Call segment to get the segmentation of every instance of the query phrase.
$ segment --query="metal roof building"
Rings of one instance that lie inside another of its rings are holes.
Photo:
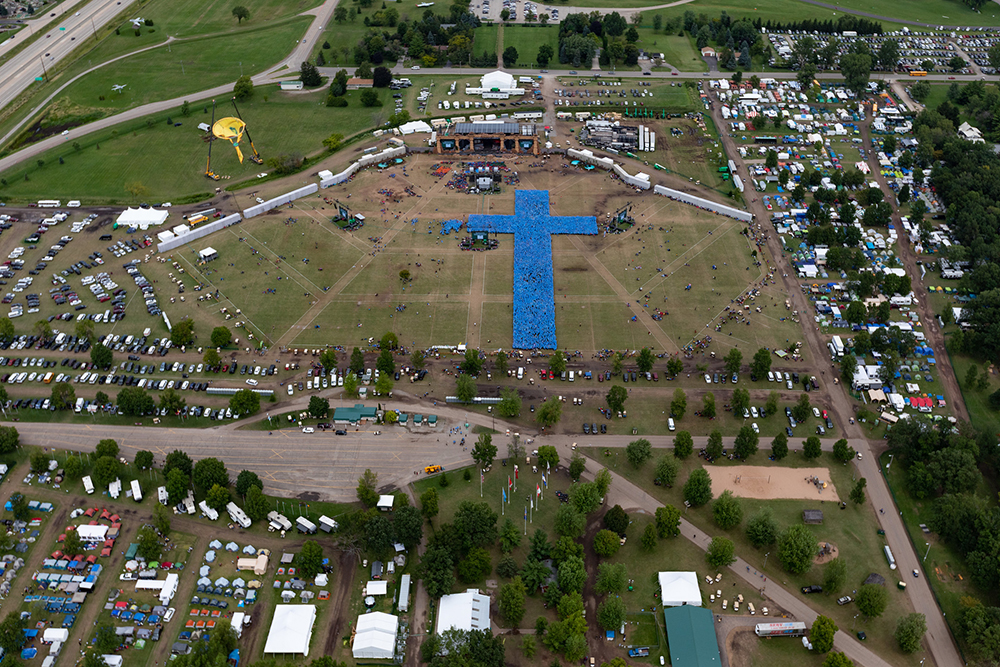
[[[333,422],[340,424],[355,424],[362,420],[374,420],[376,416],[377,411],[375,407],[367,407],[362,404],[356,404],[353,408],[343,407],[338,407],[334,409]]]
[[[691,605],[665,608],[664,613],[672,667],[721,667],[722,663],[715,630],[712,612],[708,609]]]

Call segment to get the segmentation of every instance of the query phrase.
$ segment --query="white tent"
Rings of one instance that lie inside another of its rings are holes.
[[[440,598],[436,632],[440,634],[449,629],[469,630],[490,629],[490,597],[482,594],[476,589],[469,589],[464,593],[447,595]]]
[[[398,622],[398,617],[381,612],[374,612],[367,614],[362,614],[358,618],[352,651],[354,659],[393,659],[394,651]]]
[[[503,90],[516,88],[517,84],[514,76],[500,70],[496,70],[483,75],[481,79],[480,87],[487,90],[496,89]]]
[[[162,210],[138,208],[136,209],[128,208],[120,214],[116,221],[119,226],[131,227],[136,226],[143,230],[147,229],[150,225],[159,225],[165,222],[169,214],[167,210]]]
[[[377,507],[379,511],[392,511],[394,504],[394,495],[380,495],[379,499],[377,503]]]
[[[316,605],[288,605],[276,607],[265,645],[263,654],[299,655],[308,656],[310,638],[316,617]]]
[[[432,127],[424,121],[416,120],[400,125],[399,130],[403,135],[407,135],[415,133],[432,133]]]
[[[80,538],[85,541],[104,541],[108,530],[108,526],[102,525],[81,525],[77,527],[77,531]]]
[[[365,595],[378,596],[382,596],[387,594],[387,581],[374,580],[367,583],[365,589]]]
[[[702,606],[702,597],[696,572],[676,572],[659,572],[658,576],[661,590],[661,598],[663,606],[678,606],[689,605]]]

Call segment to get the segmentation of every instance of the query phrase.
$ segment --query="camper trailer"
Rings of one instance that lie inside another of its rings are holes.
[[[338,523],[334,520],[324,515],[319,518],[318,522],[319,528],[325,532],[330,533],[336,531],[338,528]]]
[[[86,476],[82,478],[83,484],[87,494],[94,494],[94,486],[92,480],[90,476]]]
[[[252,525],[252,521],[247,516],[242,509],[232,502],[228,502],[226,508],[232,520],[243,528],[248,528]]]
[[[301,516],[296,519],[296,528],[300,533],[309,534],[315,534],[317,529],[316,524]]]
[[[138,480],[132,480],[130,485],[132,493],[133,500],[140,503],[143,498],[141,488]]]

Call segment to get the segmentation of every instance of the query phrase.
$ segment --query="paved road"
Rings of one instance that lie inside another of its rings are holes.
[[[47,68],[53,66],[88,38],[92,38],[97,27],[102,26],[130,5],[135,0],[94,0],[71,14],[67,11],[58,21],[54,21],[45,27],[45,35],[32,43],[7,61],[0,69],[0,108],[5,107],[34,82],[36,77],[44,76]]]

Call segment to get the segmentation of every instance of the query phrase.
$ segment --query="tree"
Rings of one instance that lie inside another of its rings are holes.
[[[803,422],[807,420],[811,412],[811,407],[808,392],[802,392],[797,403],[791,408],[792,415],[797,422]]]
[[[250,488],[253,486],[263,490],[263,483],[255,472],[248,470],[242,470],[237,477],[235,485],[235,491],[240,496],[246,496]]]
[[[628,527],[631,522],[627,514],[620,505],[615,505],[604,514],[603,523],[606,528],[614,532],[621,537],[625,537],[627,532]]]
[[[667,373],[671,376],[675,376],[683,371],[683,362],[680,358],[673,356],[668,359],[666,366]]]
[[[683,489],[683,497],[691,506],[698,507],[708,503],[712,498],[711,483],[711,479],[705,468],[696,468],[690,475]]]
[[[857,505],[863,504],[865,501],[865,496],[866,478],[862,477],[857,480],[849,495],[850,500]]]
[[[112,439],[101,439],[95,448],[95,456],[99,458],[107,456],[114,458],[119,457],[120,450],[116,441]]]
[[[161,409],[166,409],[168,415],[177,415],[183,410],[186,405],[186,401],[174,388],[167,388],[161,395],[159,405]]]
[[[843,463],[853,459],[856,453],[854,449],[848,445],[848,441],[842,438],[835,442],[833,450],[833,455],[836,460]]]
[[[248,20],[250,16],[249,10],[245,7],[241,5],[236,5],[238,6],[233,7],[232,12],[233,17],[237,18],[240,25],[243,20]]]
[[[462,540],[466,550],[476,547],[482,547],[491,545],[496,541],[498,534],[496,524],[499,517],[486,502],[475,503],[470,501],[463,501],[454,513],[452,525]]]
[[[652,524],[647,524],[642,535],[640,543],[643,548],[647,551],[651,551],[657,546],[657,535],[655,526]]]
[[[867,86],[872,66],[872,56],[865,54],[848,53],[840,57],[840,68],[845,80],[846,86],[856,94],[861,95]]]
[[[186,477],[190,478],[193,472],[193,462],[189,455],[180,450],[175,450],[166,456],[163,468],[163,472],[165,476],[175,469],[180,470]]]
[[[295,558],[299,573],[305,578],[312,579],[323,570],[323,550],[321,545],[315,540],[309,540],[304,543]]]
[[[758,379],[766,378],[771,366],[771,356],[769,351],[764,348],[759,348],[757,352],[755,353],[750,365],[750,369],[751,375]]]
[[[854,663],[842,652],[836,652],[828,654],[821,667],[854,667]]]
[[[603,529],[596,534],[593,540],[593,548],[595,553],[603,558],[608,558],[616,554],[620,547],[620,539],[618,535],[611,530]]]
[[[472,459],[482,468],[489,467],[493,462],[497,454],[497,447],[492,444],[492,438],[490,434],[486,433],[481,433],[472,451]]]
[[[821,454],[821,442],[817,436],[811,436],[805,440],[803,448],[803,455],[808,459],[813,459],[818,458]]]
[[[324,372],[328,373],[337,367],[338,361],[336,350],[329,348],[324,350],[320,353],[319,360],[320,364],[323,366]]]
[[[504,522],[500,529],[499,536],[500,549],[503,554],[509,554],[520,545],[521,539],[521,534],[518,528],[508,516]]]
[[[90,357],[92,364],[96,367],[102,369],[108,369],[113,363],[113,353],[111,349],[98,342],[91,348]]]
[[[167,535],[171,532],[171,526],[170,511],[162,504],[158,503],[154,506],[153,513],[153,525],[160,534]]]
[[[154,401],[145,390],[137,387],[127,387],[118,392],[117,399],[117,404],[120,412],[128,416],[142,416],[150,412],[154,409]]]
[[[750,425],[744,425],[739,431],[734,444],[734,454],[741,459],[746,460],[757,452],[758,448],[759,436]]]
[[[48,468],[49,462],[49,456],[41,450],[37,450],[31,454],[29,458],[30,462],[30,468],[32,472],[39,473],[45,472]]]
[[[713,518],[716,524],[722,529],[727,530],[736,527],[742,522],[743,516],[743,510],[739,500],[735,498],[730,490],[726,490],[713,502],[712,507]]]
[[[674,456],[682,460],[690,456],[693,451],[693,439],[689,432],[685,431],[679,431],[675,437],[674,442]]]
[[[711,392],[707,392],[704,396],[703,401],[702,416],[713,420],[716,415],[716,402],[714,394]]]
[[[705,451],[708,457],[712,459],[718,459],[722,457],[724,450],[721,432],[717,430],[713,430],[710,434]]]
[[[194,322],[190,319],[185,319],[173,325],[170,338],[173,345],[177,347],[183,347],[191,344],[194,340]]]
[[[502,57],[505,67],[512,67],[517,64],[519,55],[517,49],[512,46],[508,46],[503,52]]]
[[[52,386],[50,401],[52,406],[59,410],[72,408],[76,401],[75,390],[68,382],[60,382]],[[5,399],[2,403],[6,403]]]
[[[556,397],[553,396],[541,404],[536,414],[536,420],[538,424],[545,428],[554,426],[558,422],[561,417],[561,404]]]
[[[239,389],[230,399],[229,406],[233,413],[239,416],[248,416],[257,413],[260,408],[260,395],[249,389]]]
[[[462,403],[470,403],[475,397],[478,392],[476,383],[472,376],[465,374],[459,374],[456,379],[456,396]]]
[[[580,477],[584,471],[586,467],[585,459],[578,454],[575,454],[570,461],[569,472],[571,479],[575,482],[579,482]]]
[[[25,633],[26,623],[20,614],[13,613],[9,613],[6,617],[0,624],[0,648],[4,649],[5,654],[19,654],[26,641]]]
[[[582,535],[586,526],[586,517],[569,504],[561,504],[557,512],[553,526],[553,530],[558,535],[575,539]]]
[[[772,441],[771,446],[772,452],[772,456],[775,461],[779,461],[786,457],[788,453],[787,435],[783,432],[780,432]]]
[[[655,357],[651,350],[647,347],[644,347],[639,353],[636,359],[636,363],[638,370],[642,373],[646,373],[652,370],[655,361]]]
[[[11,426],[0,426],[0,454],[9,454],[14,452],[19,445],[19,434],[16,428]]]
[[[829,594],[836,593],[846,583],[847,569],[846,561],[838,557],[828,562],[824,568],[824,573],[823,588]]]
[[[159,536],[153,527],[147,525],[140,528],[137,534],[137,545],[138,543],[137,555],[148,561],[159,560],[162,550],[162,545]]]
[[[314,418],[321,418],[325,416],[329,413],[329,400],[313,394],[310,398],[307,410],[310,416]]]
[[[378,484],[378,475],[369,468],[359,478],[356,493],[359,500],[364,505],[369,508],[374,507],[377,503],[380,496],[377,492]]]
[[[654,474],[654,483],[657,485],[672,487],[676,479],[680,466],[675,457],[665,456],[661,456],[657,462]]]
[[[826,616],[820,615],[814,621],[810,633],[810,641],[813,645],[813,649],[818,653],[825,653],[829,651],[833,648],[834,636],[838,629],[838,627],[832,619]]]
[[[357,375],[361,375],[364,371],[365,363],[364,353],[357,347],[355,347],[352,352],[349,367],[351,371]]]
[[[376,368],[381,374],[392,375],[395,371],[395,361],[391,349],[387,348],[383,348],[380,352],[376,360]]]
[[[431,487],[420,495],[421,514],[429,521],[435,517],[439,511],[439,502],[437,488]]]
[[[631,465],[636,468],[640,467],[648,460],[652,457],[651,443],[645,439],[641,438],[631,442],[626,447],[626,457]]]
[[[270,511],[270,504],[262,492],[261,488],[257,486],[250,486],[246,494],[244,508],[247,515],[250,519],[257,521],[263,520]]]
[[[307,61],[303,61],[300,65],[300,79],[305,87],[310,88],[320,86],[322,83],[322,78],[316,66]],[[369,89],[364,92],[375,92]]]
[[[738,374],[741,368],[743,355],[739,349],[733,348],[728,352],[724,358],[726,372],[731,375]],[[769,150],[769,154],[775,152]],[[775,153],[775,160],[777,157]]]
[[[621,597],[609,597],[599,605],[597,613],[597,619],[600,626],[606,630],[615,630],[619,629],[626,619],[626,606]]]
[[[747,522],[746,530],[746,534],[749,541],[754,547],[758,548],[772,544],[776,541],[778,533],[778,526],[776,521],[770,508],[764,507],[754,513]]]
[[[349,373],[344,376],[343,393],[345,397],[358,398],[358,377],[353,373]]]
[[[526,590],[523,582],[520,577],[515,577],[512,581],[500,587],[498,598],[498,607],[501,618],[511,627],[518,627],[525,613],[525,606]]]
[[[612,593],[617,594],[624,592],[628,582],[628,577],[627,566],[623,563],[599,563],[595,588],[598,594]]]
[[[883,70],[891,72],[895,70],[898,64],[900,55],[899,42],[895,39],[885,39],[882,43],[878,51],[877,59],[879,65]]]
[[[542,44],[539,48],[536,56],[536,60],[540,67],[546,67],[549,63],[554,55],[554,50],[550,44]]]
[[[377,107],[382,106],[382,102],[377,92],[373,89],[366,89],[361,92],[360,99],[361,102],[364,107]]]
[[[911,613],[901,617],[898,621],[894,635],[902,651],[907,654],[912,653],[919,649],[922,638],[926,632],[926,619],[924,614],[920,613]]]
[[[489,552],[479,546],[470,550],[466,557],[459,562],[457,568],[457,574],[460,580],[467,584],[474,583],[481,580],[490,575],[492,571],[492,562]]]
[[[166,479],[165,485],[170,503],[175,505],[181,502],[187,495],[190,485],[190,475],[185,474],[181,469],[173,468],[165,475]]]
[[[232,335],[230,330],[224,326],[216,326],[211,333],[211,342],[214,347],[226,347],[232,341]]]
[[[886,590],[883,586],[876,584],[864,584],[859,588],[855,601],[860,612],[869,618],[881,616],[884,612],[888,601],[888,595]]]
[[[8,316],[0,317],[0,340],[9,340],[13,339],[15,332],[14,326],[12,321]],[[88,320],[84,320],[91,325],[90,327],[91,333],[94,325]],[[77,334],[79,337],[80,333],[78,328]]]
[[[617,385],[613,385],[606,394],[606,401],[609,409],[613,414],[617,414],[621,413],[628,395],[626,390],[623,386]]]
[[[209,489],[213,486],[218,485],[224,487],[228,487],[229,483],[229,476],[228,471],[222,461],[214,457],[210,457],[198,461],[195,465],[193,471],[193,479],[195,486],[203,490]]]
[[[560,460],[558,452],[554,446],[550,445],[543,446],[540,446],[537,451],[537,460],[539,467],[546,468],[547,470],[558,467]]]
[[[383,66],[374,68],[372,77],[373,79],[373,86],[376,88],[386,88],[390,86],[392,79],[392,75],[391,70]]]
[[[778,541],[778,557],[785,570],[793,574],[802,574],[810,569],[814,557],[817,552],[818,544],[816,538],[809,529],[802,525],[798,524],[791,526],[784,531]]]
[[[64,468],[67,479],[72,480],[76,480],[81,478],[83,473],[83,462],[80,456],[69,455],[67,459]]]
[[[559,589],[565,593],[580,593],[586,580],[586,573],[583,558],[576,556],[572,556],[565,559],[559,564],[557,580]]]
[[[154,462],[154,456],[152,452],[145,450],[139,450],[134,457],[134,465],[140,470],[152,469]]]
[[[519,416],[522,405],[522,401],[516,389],[512,387],[506,387],[501,390],[501,400],[497,407],[498,412],[502,417],[509,418],[513,418]]]
[[[205,502],[211,509],[219,510],[225,507],[230,501],[230,494],[228,489],[216,484],[209,489],[206,495]]]
[[[679,420],[683,417],[686,411],[687,403],[686,394],[682,388],[677,388],[674,393],[670,405],[670,411],[671,415],[674,419]]]
[[[213,369],[219,367],[221,364],[221,357],[217,351],[213,348],[207,348],[203,355],[203,362],[208,369]]]
[[[767,416],[775,414],[778,408],[779,396],[777,391],[771,391],[768,396],[765,403],[765,411]]]
[[[254,91],[254,85],[250,76],[248,75],[242,75],[237,80],[234,86],[233,92],[236,99],[240,101],[248,100],[253,97]]]
[[[655,524],[658,537],[662,538],[671,537],[677,537],[680,533],[679,525],[680,519],[680,512],[673,505],[666,505],[657,509],[655,513]]]
[[[719,568],[725,567],[736,561],[734,543],[730,540],[724,537],[716,536],[712,540],[706,552],[706,559],[708,563],[714,567]]]

